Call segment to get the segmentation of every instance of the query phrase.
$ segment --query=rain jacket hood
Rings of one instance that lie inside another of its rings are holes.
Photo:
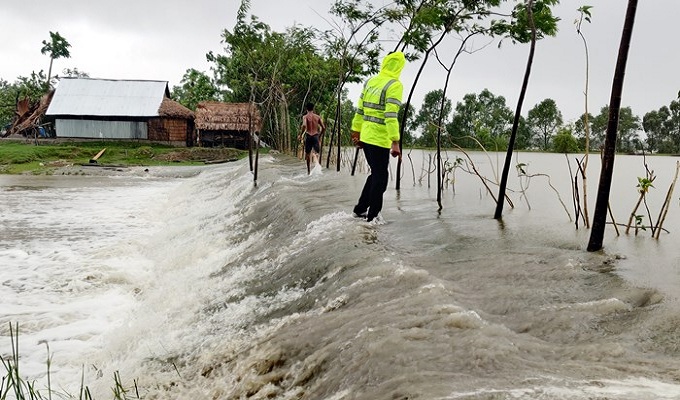
[[[399,79],[401,73],[406,63],[405,56],[403,52],[395,52],[389,54],[385,56],[382,62],[380,73],[388,76],[394,79]]]

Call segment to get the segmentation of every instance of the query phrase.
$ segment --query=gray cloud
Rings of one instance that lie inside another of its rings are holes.
[[[136,79],[161,79],[177,85],[188,67],[207,71],[206,52],[221,51],[220,36],[223,29],[233,27],[239,0],[160,1],[156,0],[106,2],[87,0],[63,0],[57,5],[53,2],[3,2],[0,11],[4,17],[0,30],[1,78],[11,81],[34,70],[47,69],[50,60],[40,54],[41,40],[48,38],[48,31],[59,31],[72,45],[72,59],[56,61],[55,71],[75,67],[96,77]],[[667,104],[676,97],[680,87],[677,76],[680,62],[670,41],[674,37],[675,16],[680,15],[680,3],[675,0],[640,1],[623,94],[623,106],[630,106],[638,116]],[[583,44],[576,33],[573,22],[578,16],[576,9],[582,4],[566,0],[555,9],[561,19],[559,36],[539,42],[523,113],[545,98],[554,98],[567,120],[573,120],[583,111],[584,97],[585,64]],[[471,91],[477,93],[485,88],[505,97],[509,106],[515,108],[529,47],[507,42],[498,50],[495,43],[476,53],[462,57],[455,68],[447,95],[455,102]],[[608,101],[626,5],[626,1],[590,0],[593,16],[592,23],[584,26],[590,52],[590,112],[597,113]],[[294,23],[313,24],[323,29],[331,28],[321,16],[326,17],[331,0],[252,0],[252,13],[279,31]],[[415,105],[419,106],[425,93],[443,86],[444,72],[432,62],[417,90]],[[403,72],[404,83],[412,83],[416,67],[412,65]],[[440,53],[454,52],[458,44],[452,39]]]

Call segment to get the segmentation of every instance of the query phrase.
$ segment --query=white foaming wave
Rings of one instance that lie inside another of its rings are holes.
[[[264,259],[257,262],[229,266],[228,272],[219,272],[224,266],[251,247],[266,242],[267,230],[251,232],[234,241],[234,237],[240,233],[233,230],[234,223],[245,211],[236,207],[245,197],[244,192],[262,201],[262,196],[248,190],[252,183],[239,177],[229,182],[227,192],[240,192],[230,196],[201,195],[202,186],[216,177],[206,177],[189,191],[202,203],[200,208],[187,212],[176,225],[185,225],[186,231],[176,231],[172,228],[167,228],[153,238],[159,245],[159,254],[150,258],[162,260],[160,267],[147,287],[142,288],[140,310],[131,312],[128,327],[116,333],[110,348],[113,353],[127,353],[129,358],[117,360],[102,360],[101,369],[113,371],[117,369],[133,372],[143,364],[144,359],[166,358],[172,355],[204,358],[207,349],[214,348],[216,354],[250,343],[258,333],[242,327],[252,327],[259,315],[268,313],[300,298],[307,291],[296,287],[287,287],[270,296],[245,295],[243,290],[249,282],[276,267],[276,260]],[[194,246],[184,251],[191,255],[174,254],[175,244],[185,236],[191,237]],[[166,207],[182,209],[182,205],[170,204]],[[139,371],[140,376],[151,372]]]
[[[272,164],[274,163],[274,157],[271,155],[267,154],[266,156],[260,155],[259,160],[259,162],[263,163]]]
[[[610,299],[605,299],[565,305],[557,305],[543,308],[543,309],[566,310],[588,311],[599,314],[608,314],[612,313],[629,311],[633,308],[622,300],[615,298],[608,298]]]
[[[307,224],[306,229],[296,235],[291,244],[289,252],[279,254],[279,263],[284,262],[288,257],[302,252],[311,241],[320,242],[330,241],[338,237],[346,225],[348,217],[352,217],[348,213],[344,212],[334,212],[323,216]]]
[[[445,397],[438,398],[439,400],[467,398],[479,396],[496,396],[507,399],[558,400],[584,400],[603,397],[621,400],[677,400],[680,392],[680,385],[673,383],[662,382],[642,377],[635,377],[619,380],[597,379],[573,382],[559,380],[547,377],[548,380],[558,381],[559,383],[551,385],[537,385],[528,387],[509,389],[488,389],[482,388],[474,391],[455,393]],[[556,386],[560,383],[564,386]]]
[[[64,377],[66,381],[77,382],[82,363],[77,361],[86,351],[97,347],[100,336],[121,322],[121,316],[134,304],[134,294],[129,284],[141,276],[149,263],[144,256],[135,250],[139,241],[158,225],[158,221],[149,218],[148,208],[151,204],[163,202],[169,189],[177,184],[172,181],[153,181],[138,185],[103,187],[78,187],[9,191],[8,212],[2,216],[9,226],[23,227],[22,231],[12,231],[0,242],[0,262],[3,266],[4,280],[1,288],[3,314],[0,318],[0,353],[10,353],[7,323],[18,323],[21,343],[22,370],[28,378],[45,376],[46,342],[60,368],[55,369],[53,379]]]
[[[318,177],[323,175],[323,170],[321,164],[320,165],[317,161],[311,168],[310,171],[310,175]]]
[[[452,312],[441,319],[444,325],[450,328],[465,329],[478,329],[488,325],[488,322],[483,319],[475,310],[464,310],[457,312]]]

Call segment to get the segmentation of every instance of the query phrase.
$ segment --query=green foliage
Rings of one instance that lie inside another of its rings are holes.
[[[352,119],[356,111],[356,107],[354,106],[353,102],[345,98],[342,102],[340,111],[341,115],[341,145],[351,146],[352,144],[350,136],[351,126]],[[330,121],[326,117],[327,125],[330,130]]]
[[[179,86],[174,86],[172,92],[172,98],[191,110],[195,110],[199,102],[206,101],[219,101],[223,100],[223,95],[217,86],[209,76],[203,72],[191,68],[186,71],[181,81]]]
[[[463,38],[473,32],[483,33],[493,35],[498,33],[492,31],[491,27],[496,21],[491,21],[490,16],[499,14],[498,8],[502,2],[501,0],[482,0],[478,1],[466,0],[425,0],[421,1],[407,0],[396,0],[392,10],[390,22],[404,26],[405,30],[395,50],[400,49],[406,52],[408,60],[415,60],[438,42],[438,37],[455,33]],[[405,50],[412,49],[410,53]]]
[[[578,141],[573,135],[571,129],[567,127],[562,127],[559,131],[557,135],[553,139],[553,151],[559,153],[574,153],[579,151]]]
[[[364,2],[360,0],[336,0],[331,7],[330,14],[338,17],[344,21],[345,26],[339,26],[335,29],[322,32],[321,36],[324,40],[324,52],[326,58],[343,82],[359,83],[365,77],[377,73],[380,66],[380,56],[382,49],[378,30],[386,22],[391,19],[389,9],[380,9],[376,10],[370,2]]]
[[[662,106],[658,111],[651,111],[644,115],[642,122],[642,127],[647,135],[647,146],[649,151],[657,151],[661,153],[676,154],[680,152],[680,100],[672,100],[668,106]]]
[[[452,101],[446,98],[442,89],[428,92],[425,96],[423,103],[419,111],[414,120],[414,126],[422,132],[417,144],[421,146],[429,147],[435,145],[437,132],[440,126],[443,134],[446,134],[445,126],[450,122],[450,116],[452,109]],[[441,126],[440,123],[440,111],[443,107]]]
[[[70,58],[70,53],[69,49],[71,46],[66,39],[61,36],[58,32],[49,32],[50,37],[50,41],[42,40],[43,47],[41,49],[41,53],[44,54],[49,55],[51,59],[66,58]]]
[[[48,88],[45,83],[47,78],[42,71],[38,72],[32,72],[30,76],[26,77],[21,76],[12,84],[4,80],[0,79],[0,129],[6,125],[11,123],[15,115],[16,105],[17,101],[26,98],[32,103],[36,103],[47,92]]]
[[[573,134],[577,140],[580,148],[585,150],[586,123],[586,115],[584,112],[574,123],[573,130]],[[592,126],[593,118],[592,114],[588,113],[587,115],[588,127],[588,131],[592,134],[593,129]],[[595,144],[591,135],[589,142],[590,146],[589,150],[594,150],[593,144]]]
[[[226,53],[218,55],[211,52],[207,56],[209,61],[214,63],[215,84],[224,85],[230,90],[228,101],[245,102],[253,101],[259,104],[263,115],[265,124],[263,131],[264,140],[278,150],[290,150],[290,144],[295,135],[298,122],[297,116],[301,113],[305,102],[310,101],[316,104],[328,104],[332,101],[333,90],[336,86],[337,74],[335,63],[327,61],[315,46],[316,34],[315,30],[298,26],[289,27],[286,32],[273,32],[268,25],[252,15],[247,23],[246,16],[249,3],[244,1],[240,10],[236,25],[232,31],[225,30],[222,35]]]
[[[417,131],[417,125],[415,121],[415,108],[409,104],[408,107],[408,113],[403,132],[402,143],[406,146],[411,146],[415,144],[415,138],[413,133]],[[401,122],[403,119],[403,114],[407,108],[402,107],[399,112],[398,118]]]
[[[504,96],[497,96],[485,89],[477,95],[472,93],[465,95],[462,102],[458,102],[454,111],[451,123],[447,125],[448,134],[453,142],[462,147],[478,147],[474,141],[465,137],[476,137],[485,146],[494,149],[507,142],[514,115],[511,109],[506,106],[506,102]]]
[[[640,194],[644,194],[648,193],[649,189],[654,187],[653,184],[653,179],[638,177],[638,184],[635,186],[637,187]]]
[[[630,107],[621,107],[619,113],[618,130],[617,134],[616,151],[621,152],[630,152],[634,151],[639,140],[638,133],[642,127],[640,122],[640,118],[634,115]],[[594,146],[598,148],[603,145],[609,120],[609,106],[603,106],[599,114],[592,119],[592,135],[591,139]]]
[[[590,11],[591,8],[592,10],[592,6],[589,6],[585,5],[580,7],[576,10],[579,12],[579,17],[575,22],[576,27],[577,29],[577,33],[582,36],[581,28],[584,20],[585,21],[591,24],[591,19],[592,15]]]
[[[585,20],[590,23],[592,15],[590,11],[593,7],[591,6],[586,5],[579,7],[578,10],[583,18]]]
[[[528,15],[528,10],[524,1],[518,3],[512,11],[511,20],[500,20],[494,21],[491,30],[494,35],[509,39],[514,43],[530,43],[532,34],[532,25]],[[560,18],[554,16],[550,7],[558,3],[560,0],[538,0],[533,2],[532,12],[533,16],[533,25],[535,26],[537,39],[541,39],[547,36],[555,36],[557,33],[557,24]]]
[[[554,100],[548,98],[533,107],[528,113],[527,120],[527,124],[532,134],[532,138],[535,145],[543,151],[549,151],[551,147],[551,142],[557,131],[561,126],[563,122],[562,114]]]
[[[53,60],[61,58],[70,58],[70,53],[69,49],[71,46],[66,39],[57,32],[50,32],[50,41],[42,40],[43,47],[41,49],[41,53],[50,56],[50,63],[46,82],[50,84]]]

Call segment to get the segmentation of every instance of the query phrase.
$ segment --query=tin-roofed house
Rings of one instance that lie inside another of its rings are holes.
[[[46,114],[50,118],[54,118],[56,137],[67,138],[146,140],[191,146],[194,142],[193,112],[169,98],[168,82],[164,81],[134,80],[119,80],[80,78],[61,78]]]
[[[206,147],[215,147],[219,146],[246,149],[253,145],[249,142],[260,132],[262,123],[258,108],[254,104],[244,103],[227,103],[207,101],[197,104],[195,116],[195,124],[199,145]]]

